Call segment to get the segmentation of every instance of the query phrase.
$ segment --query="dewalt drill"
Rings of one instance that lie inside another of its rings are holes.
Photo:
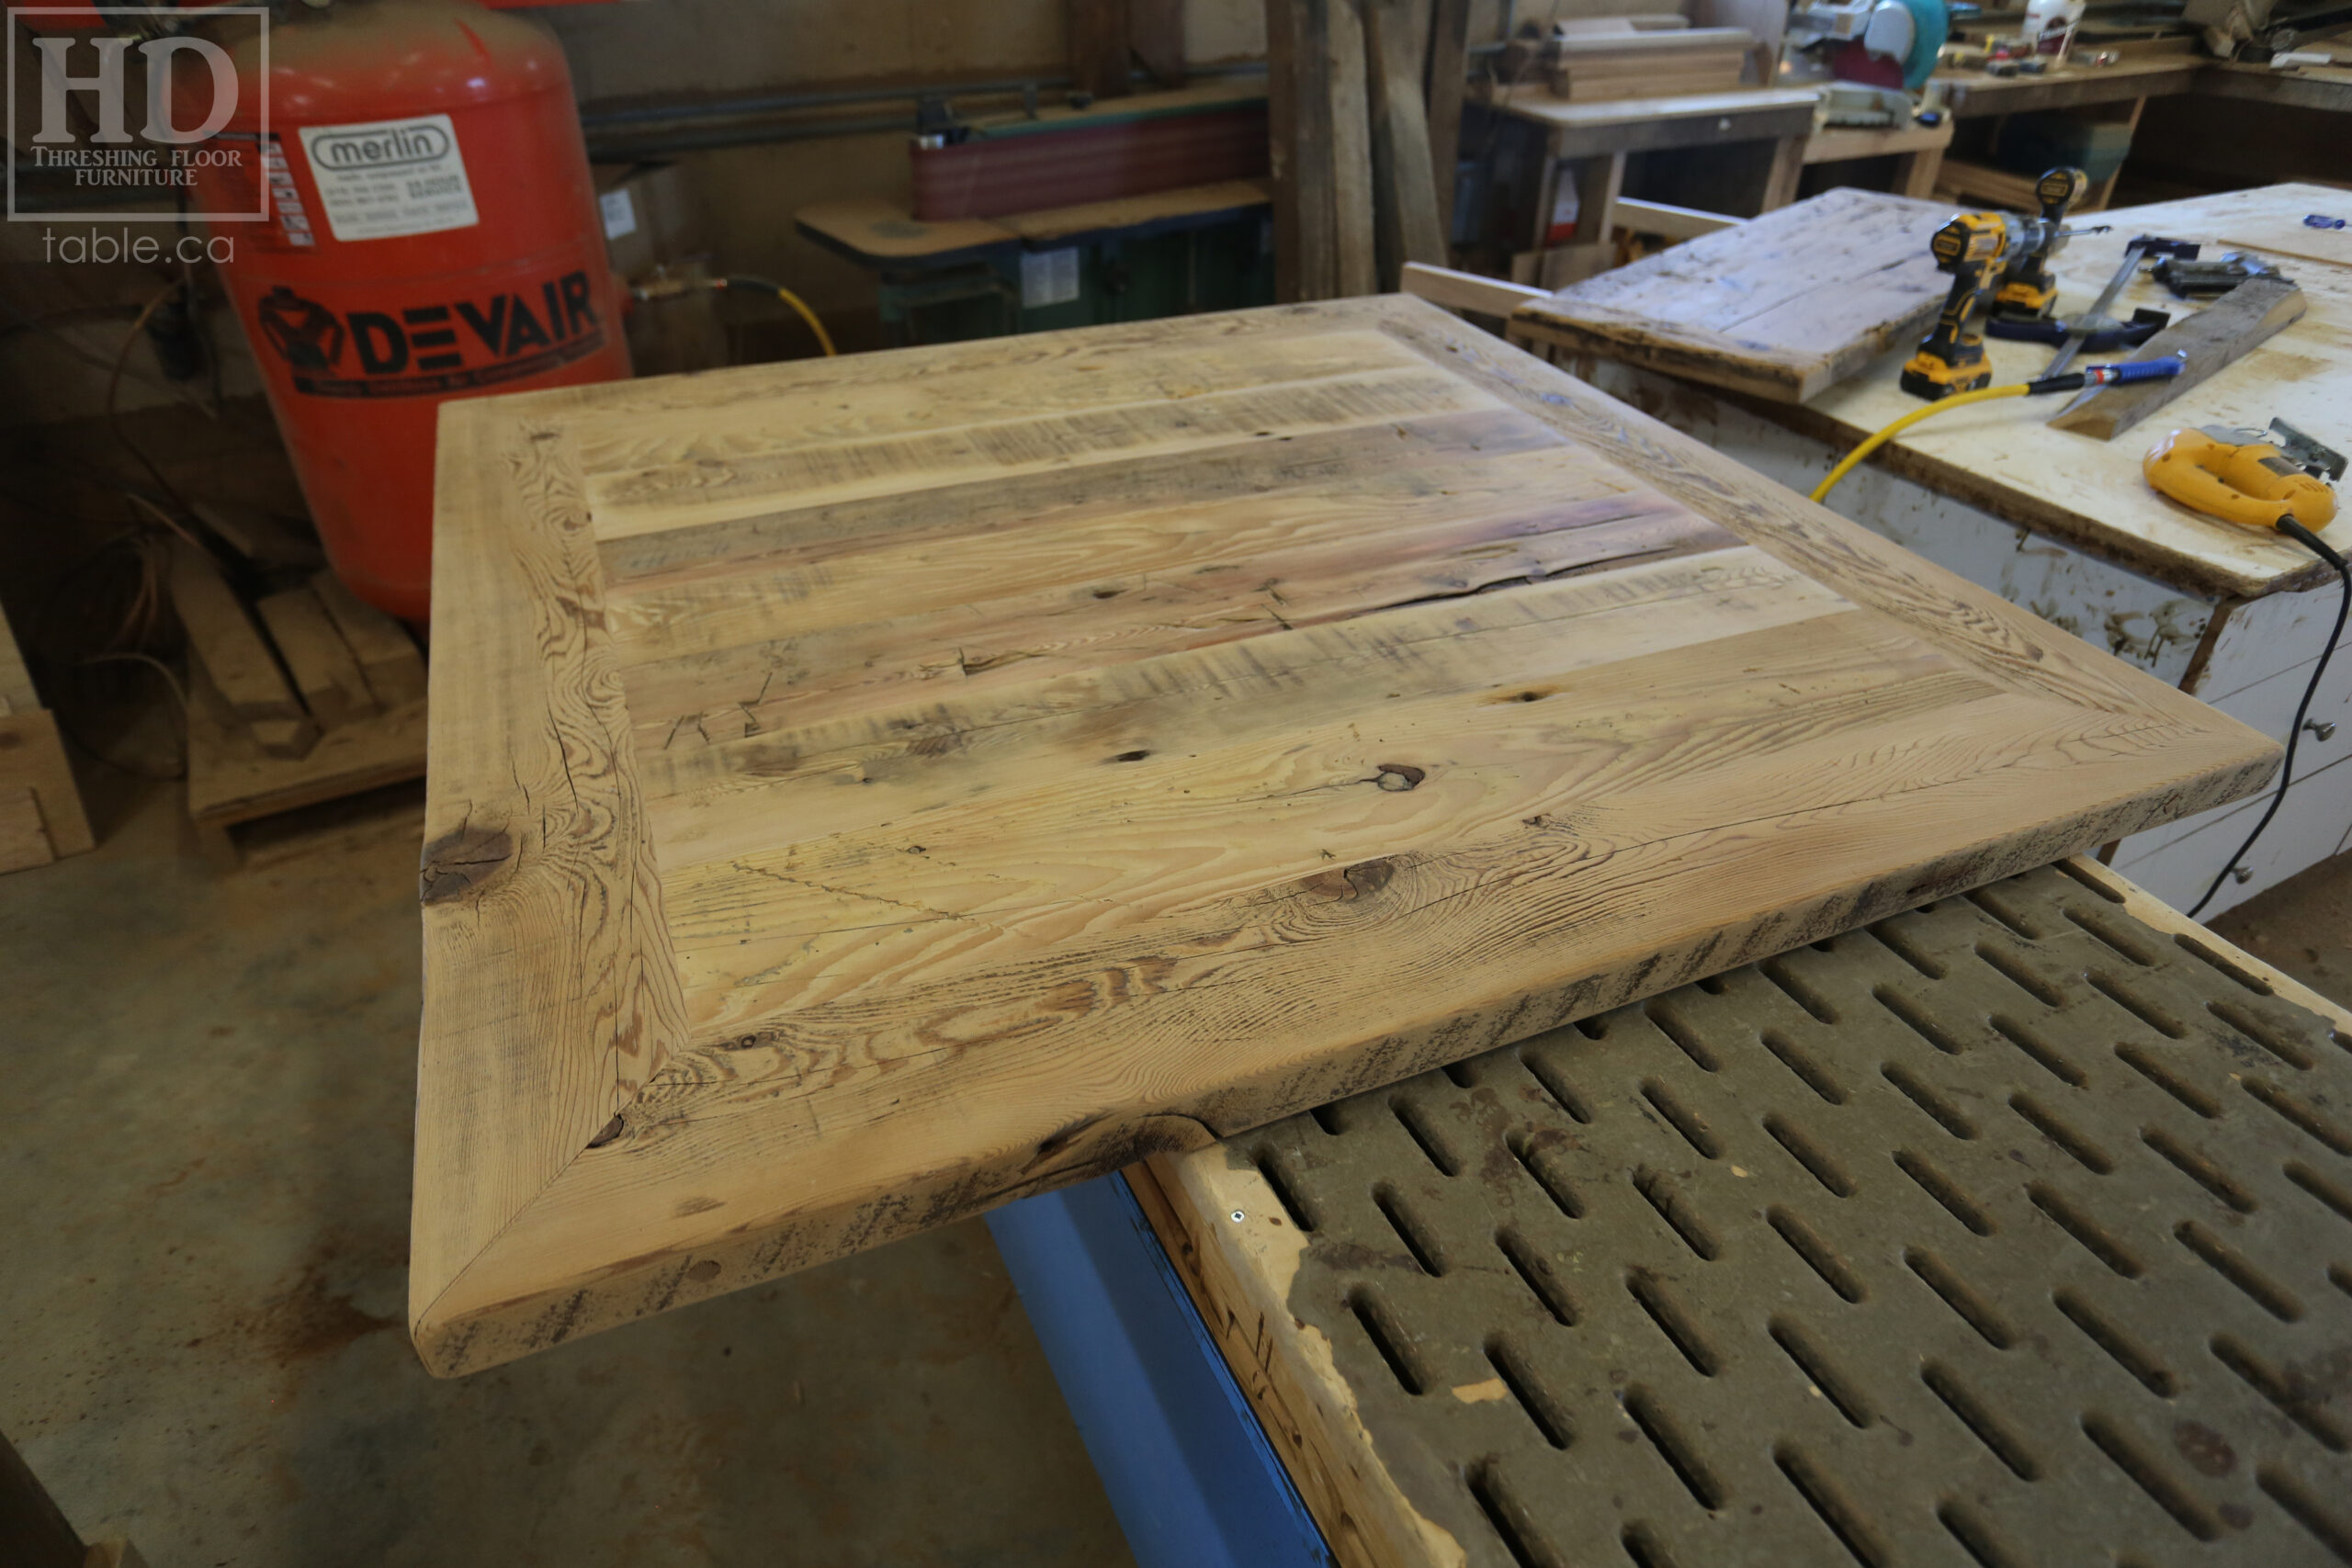
[[[1992,304],[1993,316],[2008,320],[2038,320],[2048,316],[2057,297],[2057,281],[2048,264],[2065,245],[2068,231],[2062,227],[2068,209],[2087,191],[2087,175],[2080,168],[2061,165],[2046,172],[2036,184],[2035,194],[2041,207],[2041,243],[2014,250]]]
[[[1984,352],[1984,323],[1997,283],[2004,278],[2010,258],[2052,255],[2070,231],[2051,217],[2030,219],[1982,211],[1957,214],[1933,235],[1930,249],[1941,270],[1952,275],[1952,284],[1932,330],[1901,370],[1900,384],[1904,391],[1931,400],[1989,385],[1991,375]]]

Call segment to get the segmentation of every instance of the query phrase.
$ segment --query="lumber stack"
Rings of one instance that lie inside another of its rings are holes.
[[[1445,265],[1452,225],[1453,180],[1466,70],[1468,0],[1265,0],[1269,39],[1270,120],[1278,298],[1289,302],[1395,291],[1406,264]]]
[[[257,599],[250,611],[205,550],[181,540],[173,548],[171,595],[189,644],[188,779],[190,817],[208,827],[238,822],[422,775],[425,668],[418,647],[401,623],[356,597],[331,571]]]
[[[1630,18],[1609,23],[1566,24],[1550,47],[1548,83],[1553,96],[1576,102],[1597,102],[1727,91],[1740,86],[1744,62],[1755,40],[1743,28],[1637,28]]]
[[[0,874],[46,864],[60,857],[88,851],[94,842],[54,716],[43,708],[5,615],[0,614]]]

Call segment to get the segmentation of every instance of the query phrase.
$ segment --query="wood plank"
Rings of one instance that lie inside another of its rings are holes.
[[[0,716],[38,708],[42,705],[33,684],[30,673],[4,613],[0,613]]]
[[[208,678],[198,671],[191,684],[187,728],[187,803],[190,820],[206,827],[229,827],[421,777],[426,773],[426,729],[424,705],[412,702],[385,714],[366,716],[325,731],[300,758],[271,754],[255,736],[253,727],[238,722]]]
[[[1332,174],[1329,196],[1334,246],[1335,288],[1329,298],[1348,298],[1381,292],[1373,109],[1373,69],[1363,8],[1353,0],[1318,0],[1324,11],[1322,25],[1328,53],[1326,72]]]
[[[2111,440],[2175,399],[2241,358],[2277,333],[2304,318],[2309,307],[2302,290],[2290,280],[2252,277],[2183,320],[2166,327],[2126,357],[2135,362],[2179,356],[2184,364],[2179,375],[2162,380],[2086,389],[2049,422],[2052,427],[2100,440]]]
[[[1128,0],[1065,0],[1070,68],[1079,90],[1099,99],[1125,96],[1131,90]]]
[[[276,724],[269,744],[277,754],[300,756],[315,738],[316,729],[270,649],[210,558],[195,545],[175,538],[172,543],[170,581],[174,605],[188,638],[191,657],[203,669],[238,718],[249,724]]]
[[[1425,100],[1426,32],[1415,29],[1412,0],[1365,0],[1363,10],[1369,73],[1375,227],[1382,290],[1394,292],[1406,262],[1442,266],[1448,254],[1439,213]]]
[[[1449,252],[1454,230],[1455,181],[1466,88],[1470,0],[1434,0],[1427,62],[1427,110],[1431,169],[1435,179],[1439,229]]]
[[[1185,0],[1127,0],[1127,41],[1136,62],[1163,87],[1182,87],[1188,76],[1185,45]]]
[[[1274,194],[1273,225],[1277,299],[1287,303],[1331,298],[1339,289],[1334,229],[1334,149],[1330,103],[1327,0],[1264,0],[1268,39],[1270,179]]]
[[[1544,289],[1475,274],[1408,262],[1403,269],[1400,290],[1450,309],[1505,317],[1521,305],[1550,298]]]
[[[52,853],[60,857],[88,852],[95,843],[57,722],[50,712],[37,708],[0,716],[0,787],[28,789],[34,795]]]
[[[1621,197],[1613,206],[1616,226],[1676,240],[1695,239],[1736,226],[1746,220],[1660,202]]]
[[[358,598],[334,573],[322,571],[311,578],[311,588],[359,666],[371,698],[379,707],[389,710],[424,698],[426,689],[426,673],[422,655],[408,631],[390,616]]]
[[[1420,301],[1381,298],[996,343],[453,404],[437,468],[435,678],[413,1332],[433,1371],[467,1371],[1257,1122],[2248,793],[2276,766],[2275,748],[2207,707],[1824,513]]]
[[[1928,252],[1928,238],[1951,214],[1941,207],[1881,193],[1839,189],[1697,239],[1563,290],[1550,299],[1523,306],[1513,319],[1513,332],[1570,352],[1595,354],[1778,400],[1804,401],[1922,333],[1949,286]]]
[[[324,728],[334,729],[374,715],[378,708],[359,665],[318,597],[306,586],[264,597],[255,608],[310,714]]]
[[[54,863],[55,852],[40,813],[38,798],[30,786],[0,783],[0,874],[32,868]]]

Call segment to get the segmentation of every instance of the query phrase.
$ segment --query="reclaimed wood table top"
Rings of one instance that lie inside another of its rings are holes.
[[[2129,239],[2147,232],[2201,243],[2209,255],[2239,249],[2265,256],[2301,288],[2309,307],[2304,317],[2110,442],[2049,427],[2069,398],[1999,400],[1936,416],[1891,441],[1871,461],[2012,521],[2069,541],[2166,584],[2211,598],[2248,598],[2333,581],[2332,572],[2290,539],[2201,516],[2156,494],[2142,476],[2144,454],[2172,429],[2210,425],[2263,429],[2275,416],[2340,449],[2352,431],[2352,239],[2303,226],[2305,214],[2352,209],[2343,191],[2308,185],[2288,185],[2114,210],[2098,217],[2109,231],[2075,238],[2057,259],[2060,318],[2086,310],[2112,275]],[[1900,344],[1859,375],[1795,409],[1770,413],[1842,446],[1922,405],[1896,384],[1901,361],[1916,344]],[[1985,344],[1996,385],[2029,379],[2051,361],[2050,346],[1993,339]],[[2151,280],[2144,271],[2119,298],[2112,313],[2126,320],[2140,306],[2167,310],[2177,320],[2197,309]],[[2084,364],[2123,358],[2120,353],[2084,354]]]
[[[1909,349],[1928,323],[1950,287],[1928,249],[1930,237],[1951,216],[1949,206],[1883,193],[1840,187],[1689,242],[1521,305],[1510,319],[1513,334],[1576,354],[1596,354],[1661,372],[1783,401],[1804,401],[1857,372],[1898,344]]]
[[[1371,1088],[2250,792],[2273,773],[2277,749],[2254,732],[1419,301],[1385,298],[1110,327],[458,402],[444,412],[439,458],[412,1332],[434,1371],[471,1371]]]

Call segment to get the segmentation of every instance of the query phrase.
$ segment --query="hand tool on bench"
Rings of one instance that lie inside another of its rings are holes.
[[[1987,387],[1992,376],[1983,348],[1986,319],[1998,279],[2005,276],[2007,260],[2013,254],[2046,254],[2072,232],[2049,220],[1981,211],[1960,213],[1935,232],[1930,247],[1940,269],[1951,275],[1952,283],[1931,332],[1904,366],[1898,381],[1905,391],[1930,401]]]
[[[2338,608],[2288,729],[2284,759],[2266,810],[2190,911],[2191,918],[2202,911],[2233,870],[2240,866],[2278,812],[2293,783],[2298,743],[2308,724],[2308,716],[2352,610],[2352,565],[2318,535],[2335,516],[2335,499],[2329,481],[2344,477],[2347,458],[2275,417],[2266,431],[2212,426],[2173,431],[2143,457],[2143,474],[2156,491],[2199,513],[2242,526],[2272,530],[2301,545],[2337,573],[2341,586]]]
[[[2211,259],[2198,259],[2171,256],[2159,260],[2151,273],[2154,279],[2180,299],[2211,299],[2226,293],[2251,277],[2281,277],[2278,268],[2258,258],[2233,252]]]
[[[2091,335],[2120,325],[2108,314],[2143,261],[2151,256],[2195,259],[2199,248],[2197,243],[2146,234],[2135,237],[2126,247],[2120,265],[2088,311],[2075,318],[2070,325],[2067,340],[2044,374],[2053,376],[2063,373]]]
[[[2057,296],[2057,280],[2049,264],[2064,247],[2071,231],[2063,227],[2067,211],[2087,188],[2087,176],[2080,167],[2060,166],[2046,171],[2036,183],[2035,195],[2041,208],[2041,228],[2033,242],[2012,252],[1990,310],[1995,321],[2040,321],[2048,317]]]
[[[2199,513],[2244,526],[2275,529],[2287,518],[2313,530],[2324,528],[2335,515],[2335,499],[2329,481],[2344,477],[2346,457],[2283,422],[2274,419],[2267,431],[2211,426],[2173,431],[2150,450],[2143,460],[2143,473],[2154,490]]]
[[[2082,339],[2079,346],[2096,354],[2137,347],[2170,324],[2173,318],[2166,311],[2139,307],[2128,321],[2091,333]],[[1996,316],[1986,323],[1986,335],[2003,340],[2040,343],[2054,348],[2065,344],[2075,329],[2071,323],[2055,319],[2006,320]]]
[[[2301,289],[2285,276],[2252,276],[2220,299],[2169,326],[2134,352],[2133,360],[2177,359],[2183,366],[2177,377],[2160,385],[2090,388],[2049,421],[2052,427],[2102,440],[2114,438],[2173,398],[2218,372],[2304,315],[2308,305]]]

